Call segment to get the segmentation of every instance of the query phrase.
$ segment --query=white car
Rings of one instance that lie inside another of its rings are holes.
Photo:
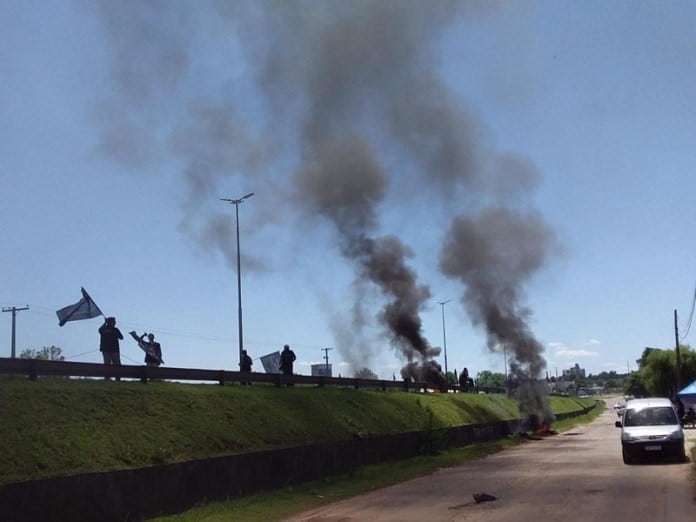
[[[647,398],[627,401],[621,421],[616,421],[615,425],[621,429],[622,456],[624,464],[631,464],[637,459],[655,455],[673,458],[679,462],[684,462],[686,458],[683,427],[671,401],[665,398]]]

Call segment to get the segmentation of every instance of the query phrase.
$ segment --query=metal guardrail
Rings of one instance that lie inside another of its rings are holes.
[[[366,388],[411,390],[432,389],[432,385],[422,382],[359,379],[355,378],[325,377],[260,373],[253,372],[244,374],[237,371],[164,367],[151,367],[140,365],[107,366],[103,364],[32,359],[0,358],[0,374],[27,376],[31,381],[43,376],[51,377],[103,378],[108,379],[132,379],[144,382],[155,379],[159,380],[216,382],[221,385],[245,382],[271,384],[278,387],[289,385],[330,386],[360,388]],[[448,387],[454,391],[456,387]]]
[[[338,377],[275,374],[254,372],[244,374],[237,371],[167,367],[151,367],[140,365],[107,366],[100,363],[91,363],[14,358],[0,358],[0,375],[23,375],[34,381],[41,377],[127,379],[138,380],[145,383],[149,380],[162,380],[204,382],[215,382],[221,385],[246,382],[270,384],[279,387],[290,385],[300,385],[320,387],[328,386],[386,390],[419,391],[434,390],[442,392],[461,392],[458,386],[438,386],[424,382],[401,380],[380,380]],[[505,389],[489,388],[476,388],[475,392],[494,393],[505,393]]]

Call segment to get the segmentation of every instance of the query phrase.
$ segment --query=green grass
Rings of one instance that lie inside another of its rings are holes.
[[[316,442],[515,418],[519,415],[516,403],[502,395],[421,394],[344,389],[287,388],[198,385],[158,382],[151,383],[48,379],[32,382],[22,379],[0,379],[0,483],[60,475],[137,467],[267,449],[309,444]],[[161,521],[193,522],[270,521],[402,481],[490,454],[520,441],[513,437],[497,441],[445,451],[439,454],[360,468],[347,474],[230,501],[200,506],[183,514],[155,519]],[[554,413],[568,412],[592,404],[593,400],[550,397]],[[599,409],[587,416],[554,422],[554,428],[562,432],[599,414]]]
[[[0,379],[0,484],[29,479],[88,472],[123,469],[338,440],[514,418],[518,416],[517,404],[503,395],[445,394],[423,394],[328,388],[298,387],[280,389],[259,385],[247,387],[151,382],[50,379],[32,381],[18,379]],[[568,398],[552,397],[552,408],[557,412],[578,409],[578,401]]]
[[[420,456],[400,461],[362,467],[349,473],[278,490],[223,502],[210,503],[177,515],[159,517],[152,520],[159,522],[203,522],[260,521],[267,522],[284,519],[292,515],[417,477],[428,475],[440,469],[457,465],[493,454],[513,445],[520,444],[524,440],[517,437],[509,437],[504,439],[447,450],[436,455]],[[559,431],[566,431],[575,426],[592,421],[601,413],[603,407],[598,407],[588,414],[555,422],[553,428]],[[552,402],[564,407],[568,404],[565,400],[558,400],[552,397]],[[582,404],[587,405],[588,401],[583,399]]]

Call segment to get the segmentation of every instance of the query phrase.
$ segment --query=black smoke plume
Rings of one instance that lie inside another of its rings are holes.
[[[487,333],[489,349],[493,351],[506,350],[510,357],[510,379],[517,390],[522,412],[525,416],[536,415],[546,420],[552,418],[543,385],[539,384],[546,362],[543,356],[543,346],[533,335],[527,323],[532,312],[523,305],[523,286],[544,264],[554,243],[554,234],[537,212],[524,213],[507,208],[490,208],[475,216],[458,218],[453,221],[441,253],[440,268],[446,275],[461,280],[465,287],[462,301],[474,324],[482,326]]]
[[[299,198],[303,199],[305,204],[326,218],[336,227],[341,254],[355,264],[355,276],[362,281],[368,281],[377,286],[384,297],[388,300],[379,314],[380,323],[386,326],[392,343],[401,353],[408,363],[401,371],[402,377],[439,384],[444,383],[439,366],[432,359],[440,354],[440,349],[431,347],[423,335],[419,313],[430,294],[428,287],[417,284],[416,275],[405,263],[411,252],[396,236],[372,237],[377,224],[377,205],[383,200],[388,180],[387,174],[378,162],[368,144],[358,136],[353,135],[340,142],[333,142],[318,149],[309,167],[297,172],[296,177]]]
[[[442,372],[433,358],[440,352],[424,338],[420,315],[431,294],[408,263],[413,253],[400,230],[389,230],[383,216],[386,211],[403,219],[426,202],[442,222],[453,220],[439,262],[444,273],[464,283],[466,312],[487,332],[491,350],[504,343],[514,355],[512,374],[522,382],[534,383],[544,365],[541,348],[526,323],[532,313],[523,306],[522,287],[546,259],[552,234],[539,215],[518,210],[539,179],[532,163],[516,155],[492,150],[484,126],[442,77],[440,46],[451,29],[465,30],[466,22],[505,6],[495,1],[409,0],[262,0],[226,2],[200,0],[196,2],[96,2],[111,60],[111,82],[98,116],[101,127],[99,151],[133,169],[173,158],[180,163],[184,189],[181,230],[203,248],[221,253],[234,265],[233,236],[222,223],[227,217],[216,198],[229,185],[241,194],[254,190],[265,205],[249,205],[249,221],[260,227],[281,229],[289,220],[318,215],[335,228],[339,252],[354,267],[354,302],[347,312],[332,315],[339,349],[356,370],[370,363],[358,331],[367,323],[368,293],[376,288],[381,299],[377,316],[404,360],[403,376],[436,381]],[[427,237],[440,242],[439,232]]]

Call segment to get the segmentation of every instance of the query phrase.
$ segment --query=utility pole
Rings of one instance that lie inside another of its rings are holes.
[[[12,319],[11,342],[11,358],[16,358],[16,316],[17,312],[26,310],[30,309],[28,305],[27,306],[20,308],[15,307],[15,306],[7,308],[3,307],[2,312],[12,312]]]
[[[676,389],[675,393],[678,393],[681,389],[681,365],[680,350],[679,341],[678,326],[677,311],[675,308],[674,313],[674,326],[675,332],[676,354]]]
[[[326,367],[326,373],[328,377],[329,375],[329,364],[328,351],[332,350],[334,348],[328,347],[320,349],[325,352],[325,354],[323,358],[325,359]]]

